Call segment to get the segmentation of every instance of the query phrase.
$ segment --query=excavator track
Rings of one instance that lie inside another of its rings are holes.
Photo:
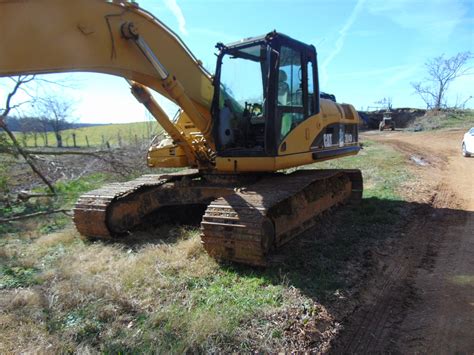
[[[240,263],[258,266],[264,266],[268,264],[269,251],[279,247],[315,224],[318,217],[322,212],[336,205],[350,201],[358,202],[362,197],[362,176],[360,170],[301,170],[293,173],[264,178],[256,183],[227,196],[216,199],[208,207],[201,223],[203,246],[211,256],[221,260],[228,260]]]
[[[78,231],[83,235],[91,238],[110,239],[118,235],[126,232],[131,228],[141,223],[143,218],[159,206],[156,205],[157,200],[149,197],[154,194],[165,184],[186,178],[190,179],[200,175],[196,170],[188,170],[179,173],[155,175],[144,175],[134,180],[122,183],[112,183],[96,190],[91,191],[81,196],[78,200],[74,208],[74,222]]]
[[[230,181],[227,177],[209,179],[203,178],[198,171],[192,170],[173,174],[147,175],[125,183],[113,183],[85,194],[80,197],[74,209],[74,221],[79,232],[87,237],[109,239],[125,234],[143,222],[147,216],[161,207],[199,204],[208,205],[201,223],[203,246],[209,254],[219,260],[227,260],[250,265],[263,266],[268,264],[270,252],[284,244],[313,225],[321,213],[336,205],[350,201],[359,201],[362,196],[362,177],[359,170],[302,170],[289,174],[282,174],[262,177],[253,181],[241,177]]]

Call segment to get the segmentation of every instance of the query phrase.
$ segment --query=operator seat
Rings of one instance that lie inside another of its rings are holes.
[[[234,141],[234,134],[231,122],[233,118],[233,113],[231,109],[231,104],[229,100],[224,100],[224,107],[220,110],[219,119],[218,131],[220,144],[225,148],[231,145]]]
[[[288,83],[286,82],[287,78],[286,72],[280,69],[278,79],[278,106],[286,106],[291,105],[290,99],[291,97],[290,89]],[[280,137],[281,139],[288,134],[291,129],[292,123],[292,117],[291,113],[287,113],[281,110],[279,110],[281,117],[281,126]]]
[[[284,106],[288,104],[288,100],[290,92],[289,86],[287,82],[286,83],[287,77],[287,75],[285,71],[281,70],[279,70],[278,83],[278,104]]]

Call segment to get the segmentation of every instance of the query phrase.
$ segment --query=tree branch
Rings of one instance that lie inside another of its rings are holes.
[[[23,215],[19,215],[8,218],[1,218],[0,220],[0,224],[11,223],[9,222],[17,221],[34,217],[52,214],[59,213],[63,213],[69,216],[70,216],[71,210],[61,209],[56,210],[44,211]]]
[[[425,62],[425,67],[429,76],[425,80],[432,84],[424,87],[419,83],[411,83],[416,92],[428,106],[439,110],[446,102],[445,97],[451,82],[460,77],[469,74],[470,67],[466,68],[467,62],[473,58],[472,52],[461,52],[456,55],[446,59],[444,58],[444,54],[429,60]]]
[[[12,108],[11,101],[14,96],[22,85],[32,81],[36,77],[32,76],[19,76],[16,80],[12,78],[13,81],[15,81],[15,85],[13,89],[7,96],[5,108],[0,116],[0,126],[7,134],[10,138],[19,154],[21,154],[27,163],[33,171],[48,187],[51,192],[55,194],[55,190],[52,185],[46,178],[37,168],[28,154],[24,151],[14,135],[7,126],[5,121],[7,116],[10,112]]]
[[[100,154],[108,154],[111,152],[109,151],[100,150],[90,151],[66,150],[45,150],[47,151],[41,150],[25,150],[28,154],[33,155],[82,155],[93,156],[99,158],[101,158]]]
[[[7,134],[10,138],[19,154],[22,155],[25,160],[30,167],[39,178],[48,186],[49,190],[53,193],[55,193],[55,189],[52,185],[42,173],[37,168],[28,154],[21,146],[14,135],[8,128],[4,122],[3,117],[0,117],[0,128],[2,128]]]

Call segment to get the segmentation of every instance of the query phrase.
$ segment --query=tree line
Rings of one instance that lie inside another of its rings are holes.
[[[25,140],[29,137],[33,137],[35,146],[39,145],[38,139],[42,139],[42,146],[48,146],[53,143],[48,141],[48,133],[53,132],[56,138],[56,143],[57,147],[63,147],[63,141],[61,131],[63,130],[71,128],[71,123],[64,120],[57,121],[44,117],[22,117],[18,118],[14,117],[8,117],[5,124],[13,131],[22,133],[22,139]]]
[[[18,132],[30,132],[34,131],[39,132],[53,132],[53,127],[47,122],[42,121],[41,118],[34,116],[20,116],[18,117],[12,116],[6,118],[6,123],[9,128],[13,131]],[[94,126],[100,126],[106,124],[98,123],[99,124],[91,123],[83,123],[69,122],[69,126],[65,129],[78,128],[82,128]]]
[[[102,124],[88,124],[71,122],[70,120],[66,119],[56,120],[46,117],[27,116],[13,117],[9,116],[4,120],[8,128],[12,131],[21,133],[21,139],[26,147],[26,141],[30,141],[33,140],[35,147],[42,146],[48,146],[53,144],[59,147],[64,146],[64,138],[61,132],[65,130],[93,126],[98,126]],[[50,134],[53,133],[56,138],[55,142],[49,142]]]
[[[8,117],[6,123],[10,130],[15,131],[22,132],[25,136],[30,134],[33,138],[37,147],[40,136],[43,140],[43,145],[49,146],[48,137],[48,132],[53,132],[56,139],[56,144],[58,148],[63,147],[63,140],[61,131],[71,128],[73,125],[72,115],[74,110],[74,102],[58,97],[51,96],[36,100],[34,104],[35,111],[39,114],[34,117],[29,116],[19,117]]]

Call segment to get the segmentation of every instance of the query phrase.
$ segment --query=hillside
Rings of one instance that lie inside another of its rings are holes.
[[[15,131],[17,132],[21,131],[22,123],[22,119],[20,119],[16,117],[7,117],[6,122],[7,126],[11,131]],[[100,124],[90,123],[72,123],[71,122],[70,127],[75,129],[80,128],[88,127],[106,125],[104,124],[98,123]],[[48,131],[53,131],[52,127],[49,125],[45,125],[45,130]],[[35,128],[39,130],[39,126],[34,126],[31,128]]]
[[[76,134],[76,145],[79,147],[93,147],[104,146],[108,142],[110,146],[115,147],[130,144],[136,144],[150,141],[152,137],[162,131],[162,130],[155,121],[148,121],[144,122],[140,122],[120,124],[112,124],[75,128],[62,131],[63,143],[65,147],[73,147],[73,134]],[[20,132],[15,132],[20,141],[25,145],[31,147],[35,147],[35,138],[32,133],[25,135]],[[37,147],[45,147],[45,138],[43,134],[38,133],[36,139]],[[53,132],[48,132],[47,136],[48,146],[53,146],[57,143]]]

